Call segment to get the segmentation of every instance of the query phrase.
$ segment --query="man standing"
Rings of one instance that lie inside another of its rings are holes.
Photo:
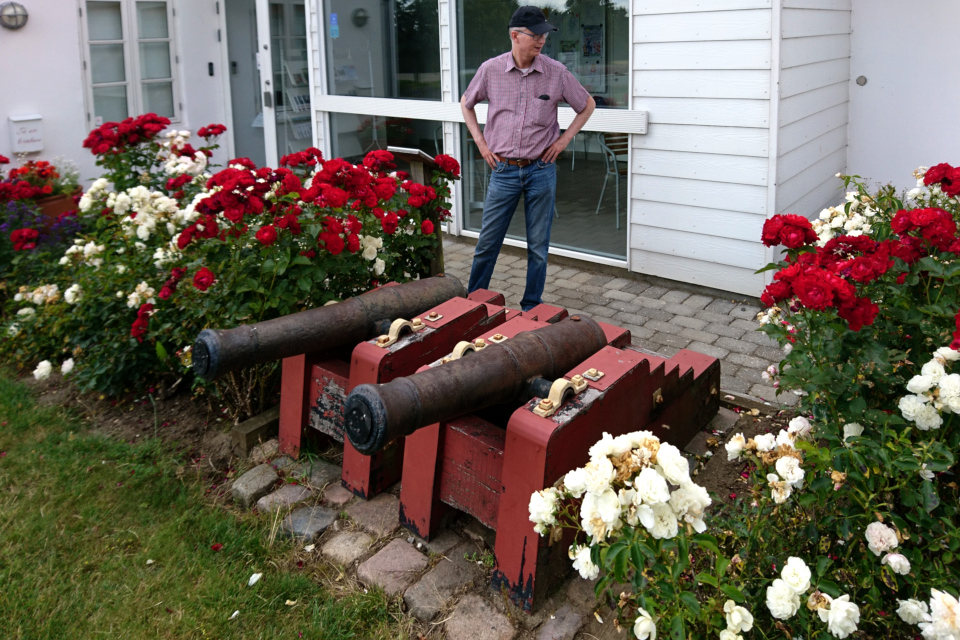
[[[526,286],[520,307],[526,311],[539,304],[545,283],[549,242],[556,197],[556,159],[586,122],[595,108],[595,101],[564,65],[540,53],[549,31],[556,31],[538,7],[522,6],[514,13],[509,23],[511,51],[486,61],[480,67],[461,100],[461,106],[467,127],[492,174],[485,199],[481,229],[468,286],[469,291],[488,287],[505,235],[522,194],[524,198],[528,257]],[[560,135],[557,114],[560,101],[569,104],[578,114],[564,134]],[[474,106],[484,100],[489,100],[486,128],[481,134]]]

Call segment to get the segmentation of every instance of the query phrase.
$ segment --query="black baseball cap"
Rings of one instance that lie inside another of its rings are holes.
[[[508,27],[523,27],[538,35],[546,33],[550,31],[558,31],[558,29],[547,22],[544,13],[540,8],[532,6],[522,6],[515,11],[510,20]]]

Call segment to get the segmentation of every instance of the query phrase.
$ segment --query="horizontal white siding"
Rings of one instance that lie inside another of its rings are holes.
[[[770,112],[772,51],[772,10],[770,0],[634,0],[633,108],[649,111],[648,134],[632,137],[630,232],[631,269],[639,272],[738,293],[760,295],[764,279],[752,273],[765,264],[764,249],[759,241],[762,225],[769,213]]]
[[[850,65],[851,0],[783,0],[781,18],[779,107],[778,111],[776,213],[790,212],[812,217],[823,207],[836,201],[840,180],[835,174],[846,171],[847,149],[847,133]]]

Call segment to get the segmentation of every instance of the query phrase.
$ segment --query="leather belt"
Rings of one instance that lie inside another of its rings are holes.
[[[515,158],[513,159],[509,158],[504,158],[504,161],[508,164],[513,166],[524,167],[534,163],[537,159],[529,159]]]

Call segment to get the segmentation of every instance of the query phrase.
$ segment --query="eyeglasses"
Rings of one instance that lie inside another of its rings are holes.
[[[517,31],[517,33],[523,34],[528,36],[532,38],[537,41],[545,41],[547,37],[548,33],[540,34],[539,35],[523,31]]]

